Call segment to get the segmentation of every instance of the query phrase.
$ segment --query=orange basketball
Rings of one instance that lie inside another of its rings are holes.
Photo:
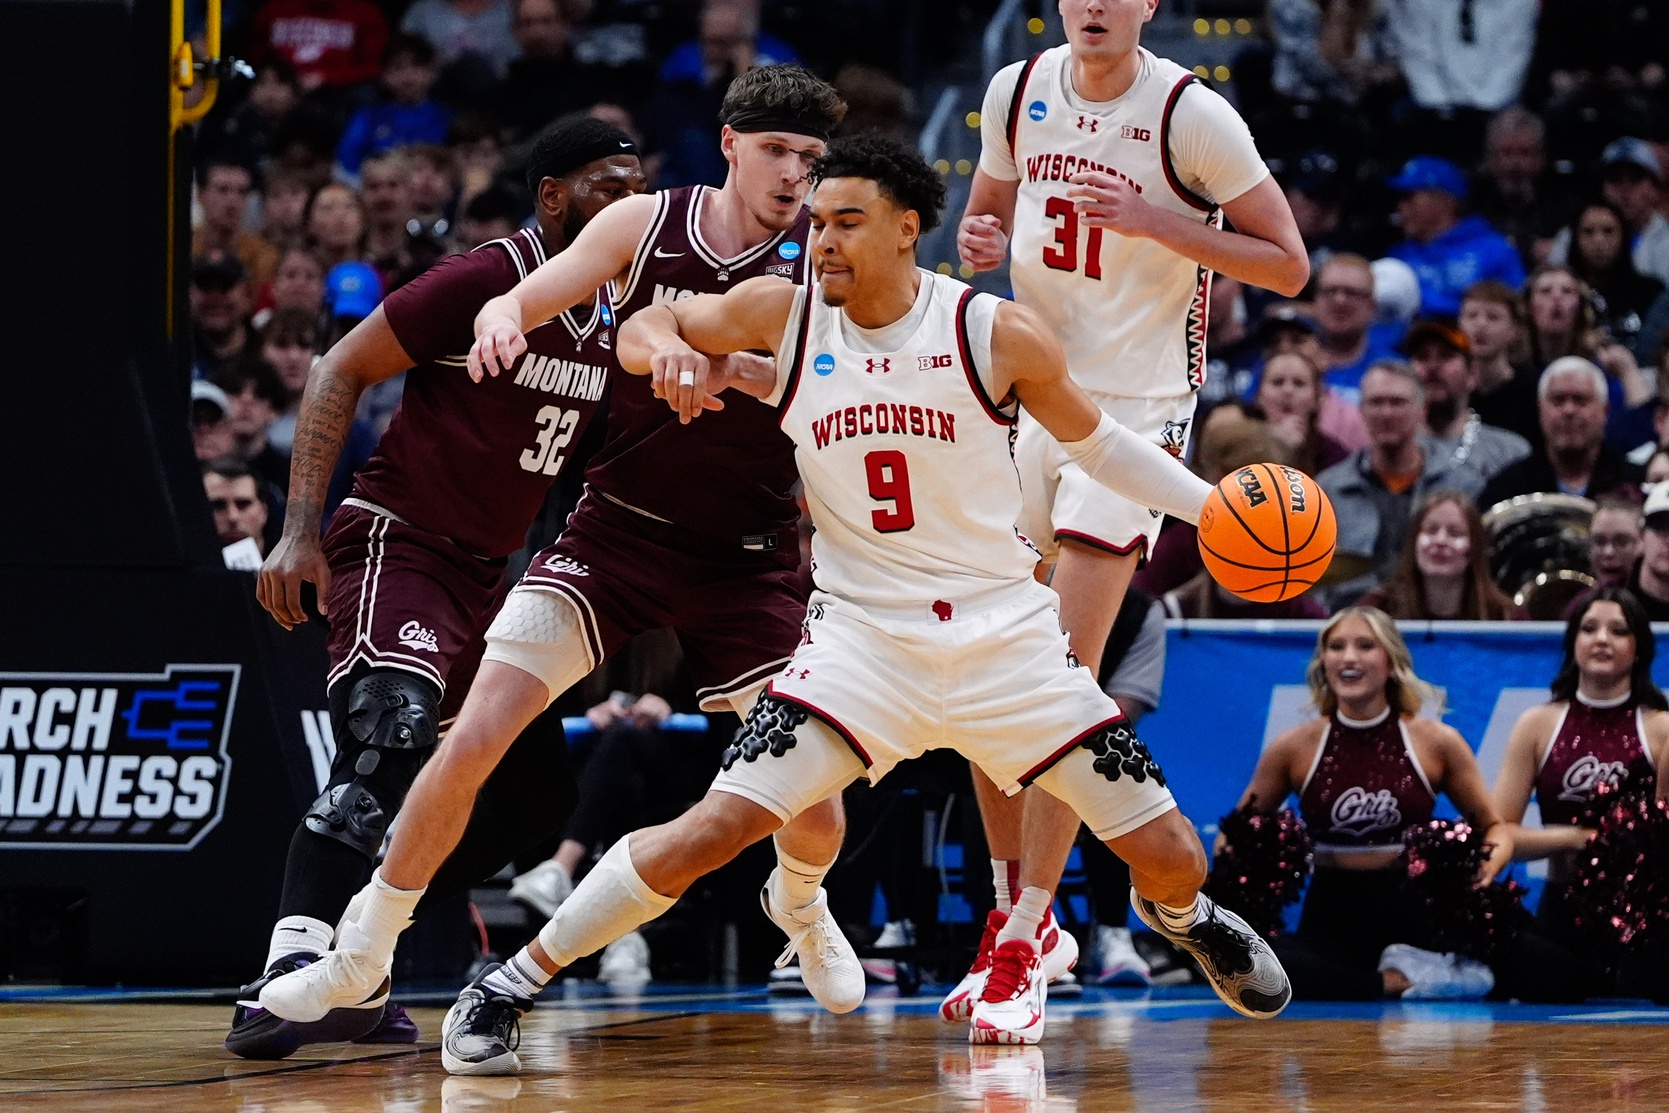
[[[1208,496],[1198,529],[1199,548],[1207,570],[1229,592],[1254,602],[1276,602],[1292,598],[1311,587],[1326,572],[1335,548],[1338,521],[1329,499],[1313,479],[1296,468],[1275,464],[1253,464],[1229,473]]]

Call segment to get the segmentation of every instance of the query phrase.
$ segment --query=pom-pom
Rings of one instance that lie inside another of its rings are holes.
[[[1297,814],[1288,808],[1272,814],[1255,810],[1254,799],[1222,818],[1219,825],[1226,845],[1217,855],[1203,891],[1213,901],[1241,915],[1253,929],[1269,939],[1282,932],[1285,907],[1297,901],[1313,868],[1313,841]]]
[[[1455,951],[1485,960],[1518,935],[1531,920],[1522,902],[1526,890],[1514,881],[1496,882],[1478,889],[1473,883],[1488,857],[1491,845],[1468,823],[1436,820],[1409,828],[1404,834],[1404,856],[1409,894],[1422,905],[1430,931],[1432,947],[1442,951]]]
[[[1619,788],[1604,786],[1595,794],[1596,834],[1580,856],[1571,883],[1578,927],[1614,961],[1619,951],[1669,942],[1669,806],[1652,798],[1649,781],[1632,776]]]

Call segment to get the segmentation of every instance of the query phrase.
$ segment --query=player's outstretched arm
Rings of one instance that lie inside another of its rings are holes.
[[[320,612],[324,614],[331,577],[320,548],[320,526],[326,495],[363,390],[413,366],[413,362],[396,337],[380,305],[319,359],[309,376],[296,422],[287,510],[281,539],[264,561],[257,580],[257,600],[286,630],[307,619],[299,598],[303,581],[316,584]]]
[[[628,271],[639,244],[655,212],[656,202],[654,195],[639,195],[614,202],[590,221],[568,248],[545,262],[505,294],[489,299],[475,317],[476,341],[468,356],[470,378],[478,382],[486,375],[510,369],[528,347],[523,333],[590,297],[598,288]]]
[[[1033,310],[1008,301],[998,305],[992,336],[992,353],[997,374],[994,386],[1000,397],[1011,389],[1023,407],[1059,442],[1087,474],[1108,488],[1140,504],[1197,524],[1211,487],[1160,447],[1144,440],[1105,414],[1069,377],[1063,352],[1054,334]]]
[[[776,277],[758,277],[741,283],[723,295],[702,295],[644,309],[631,317],[619,331],[616,354],[624,371],[652,376],[654,393],[668,402],[686,424],[705,409],[721,409],[724,404],[713,396],[730,386],[758,397],[768,397],[775,385],[775,366],[770,361],[740,358],[723,360],[716,368],[711,358],[762,350],[776,352],[791,313],[797,287]]]

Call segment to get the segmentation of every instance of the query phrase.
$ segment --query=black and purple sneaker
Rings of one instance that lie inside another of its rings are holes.
[[[227,1050],[245,1059],[266,1060],[284,1059],[306,1044],[361,1040],[385,1026],[385,1007],[334,1009],[319,1021],[308,1023],[290,1022],[267,1011],[258,1004],[260,990],[273,979],[306,967],[321,957],[312,952],[297,952],[278,959],[257,981],[240,989],[231,1029],[223,1043]],[[411,1034],[405,1038],[395,1035],[367,1042],[413,1042],[417,1037],[416,1026],[402,1010],[396,1007],[399,1018],[387,1027],[400,1032],[402,1023]]]
[[[421,1034],[416,1023],[408,1014],[404,1007],[390,1001],[385,1005],[380,1021],[372,1030],[352,1041],[361,1044],[408,1044],[417,1042]]]

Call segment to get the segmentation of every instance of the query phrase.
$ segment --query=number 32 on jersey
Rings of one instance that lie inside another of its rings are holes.
[[[564,451],[572,440],[581,415],[579,410],[567,410],[554,406],[544,406],[537,412],[536,421],[539,426],[534,445],[526,449],[519,458],[519,464],[526,471],[554,476],[559,473],[565,458]]]

